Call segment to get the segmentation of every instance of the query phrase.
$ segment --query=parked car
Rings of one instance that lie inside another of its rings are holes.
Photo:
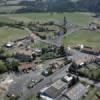
[[[13,98],[15,100],[15,98],[19,99],[21,96],[21,92],[20,94],[16,94],[11,92],[8,92],[6,96],[10,99],[11,98]]]
[[[7,95],[7,97],[15,97],[15,94],[8,92]]]
[[[30,81],[27,87],[28,88],[30,88],[28,89],[32,88],[37,84],[43,80],[45,79],[43,78],[41,78],[37,80],[31,80],[31,83]]]
[[[31,80],[31,83],[30,81],[27,87],[28,89],[29,87],[29,89],[34,87],[36,84],[35,80]]]
[[[44,70],[42,73],[43,76],[48,76],[52,74],[53,73],[52,69],[49,68],[49,69]]]

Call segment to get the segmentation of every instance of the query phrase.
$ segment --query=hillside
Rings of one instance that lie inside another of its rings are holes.
[[[0,0],[0,13],[16,13],[31,12],[48,12],[46,11],[52,12],[50,11],[57,12],[61,12],[70,11],[68,12],[72,11],[70,12],[75,11],[83,11],[88,12],[86,11],[95,12],[100,12],[100,0]]]

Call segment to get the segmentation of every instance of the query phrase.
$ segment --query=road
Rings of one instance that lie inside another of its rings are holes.
[[[38,78],[43,77],[42,75],[41,74],[42,71],[48,67],[50,66],[48,65],[54,62],[54,61],[58,61],[64,59],[63,58],[59,58],[55,59],[46,61],[43,65],[43,67],[39,68],[35,71],[34,72],[32,71],[28,72],[30,73],[24,74],[19,74],[17,75],[13,73],[7,74],[12,77],[10,78],[13,79],[13,83],[10,85],[8,91],[5,93],[7,94],[9,90],[10,93],[16,93],[14,94],[18,93],[22,93],[22,98],[21,96],[20,100],[25,100],[29,97],[33,95],[34,95],[34,91],[38,90],[42,88],[40,83],[40,87],[39,85],[40,88],[35,89],[37,90],[33,89],[28,89],[27,87],[29,82],[33,79],[34,79],[34,80]],[[42,85],[44,88],[45,84],[48,85],[51,83],[51,78],[50,77],[54,77],[52,78],[52,82],[53,81],[59,78],[60,77],[62,76],[58,75],[60,71],[63,76],[63,72],[58,70],[56,74],[54,72],[54,75],[49,77],[49,79],[48,77],[44,77],[46,79]],[[37,93],[36,91],[35,95]],[[54,78],[55,75],[56,77]],[[61,70],[63,70],[62,68]],[[57,76],[56,75],[57,73]]]
[[[54,38],[54,40],[49,40],[48,38],[47,40],[43,40],[43,39],[41,39],[39,36],[36,35],[36,34],[34,34],[34,32],[31,31],[29,28],[26,27],[26,28],[24,28],[28,32],[30,39],[34,39],[34,42],[37,43],[37,42],[41,42],[59,47],[61,46],[61,41],[63,37],[71,34],[76,32],[79,31],[80,29],[83,29],[81,27],[70,28],[70,30],[64,35],[63,36],[60,36],[58,38]],[[54,41],[56,39],[56,41]]]
[[[34,88],[29,90],[28,92],[27,90],[27,93],[23,95],[20,99],[21,100],[25,100],[29,97],[33,95],[36,96],[37,96],[37,94],[42,88],[51,84],[58,79],[62,77],[66,74],[66,70],[68,70],[68,69],[70,65],[70,64],[66,66],[65,66],[61,69],[60,69],[50,76],[49,76],[46,78],[41,82],[37,84]]]
[[[65,74],[66,76],[66,69],[67,71],[70,65],[66,65],[68,66],[65,66],[61,69],[60,69],[50,76],[45,78],[42,82],[38,83],[35,87],[31,89],[27,89],[27,83],[29,82],[31,77],[35,77],[36,76],[41,77],[39,76],[41,73],[41,71],[37,72],[39,71],[33,73],[33,71],[31,74],[22,76],[21,79],[20,78],[17,82],[17,85],[15,85],[13,84],[14,89],[16,90],[18,89],[18,91],[22,90],[23,94],[23,96],[19,99],[22,100],[27,100],[27,98],[34,95],[36,96],[37,94],[42,88],[51,84],[56,80],[64,76]],[[35,37],[33,38],[37,41],[39,41],[49,44],[54,45],[59,47],[61,45],[48,40],[43,40],[38,37],[34,34],[34,35],[32,35],[33,33],[28,29],[27,29],[30,34],[30,36]],[[86,54],[80,52],[73,49],[71,51],[73,54],[73,58],[77,59],[78,57],[86,55]],[[94,84],[99,87],[100,87],[100,83],[95,83],[92,81],[86,78],[84,78],[80,77],[80,80],[86,81],[90,84]],[[68,35],[76,31],[78,30],[73,30],[69,32]],[[67,49],[65,49],[66,51],[66,55],[67,53]],[[17,89],[15,89],[16,87]]]

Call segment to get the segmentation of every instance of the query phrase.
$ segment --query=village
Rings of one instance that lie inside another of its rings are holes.
[[[23,37],[20,37],[17,39],[9,41],[2,45],[0,49],[0,66],[4,67],[0,70],[1,75],[0,82],[0,100],[53,100],[88,100],[89,95],[93,95],[95,96],[93,97],[97,99],[91,99],[94,100],[99,100],[100,98],[100,48],[90,47],[92,46],[81,44],[71,45],[67,46],[69,45],[64,46],[61,41],[64,36],[65,35],[74,34],[74,31],[81,30],[99,31],[100,33],[100,25],[92,22],[88,25],[83,27],[77,25],[71,24],[67,21],[66,17],[63,18],[63,25],[60,25],[51,21],[52,22],[42,23],[36,22],[40,25],[35,25],[31,23],[30,23],[28,27],[24,26],[20,24],[21,28],[25,29],[27,33],[27,35]],[[47,32],[51,31],[50,32],[54,33],[54,34],[50,36],[46,36],[39,34],[38,35],[38,31]],[[50,29],[46,27],[48,25],[57,27],[57,29]],[[33,44],[40,44],[41,46],[34,47],[30,46]],[[95,90],[94,94],[91,94],[92,89],[94,92]],[[66,31],[70,31],[69,33]]]

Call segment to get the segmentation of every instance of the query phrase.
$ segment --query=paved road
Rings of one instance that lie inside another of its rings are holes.
[[[66,66],[61,69],[60,69],[50,76],[46,78],[41,82],[37,84],[34,88],[26,92],[20,99],[21,100],[25,100],[29,97],[33,95],[36,96],[37,96],[37,94],[42,88],[51,84],[56,80],[62,77],[66,74],[66,70],[69,68],[70,64]]]
[[[59,47],[61,46],[61,41],[63,37],[69,35],[78,31],[82,28],[78,27],[74,27],[76,28],[71,28],[66,34],[57,38],[55,42],[54,40],[56,39],[52,40],[47,40],[49,39],[45,40],[41,39],[40,37],[35,34],[34,35],[34,31],[33,33],[29,28],[25,28],[25,29],[28,33],[30,37],[31,40],[31,38],[34,39],[35,42],[40,42],[38,41],[48,44],[53,45]]]

